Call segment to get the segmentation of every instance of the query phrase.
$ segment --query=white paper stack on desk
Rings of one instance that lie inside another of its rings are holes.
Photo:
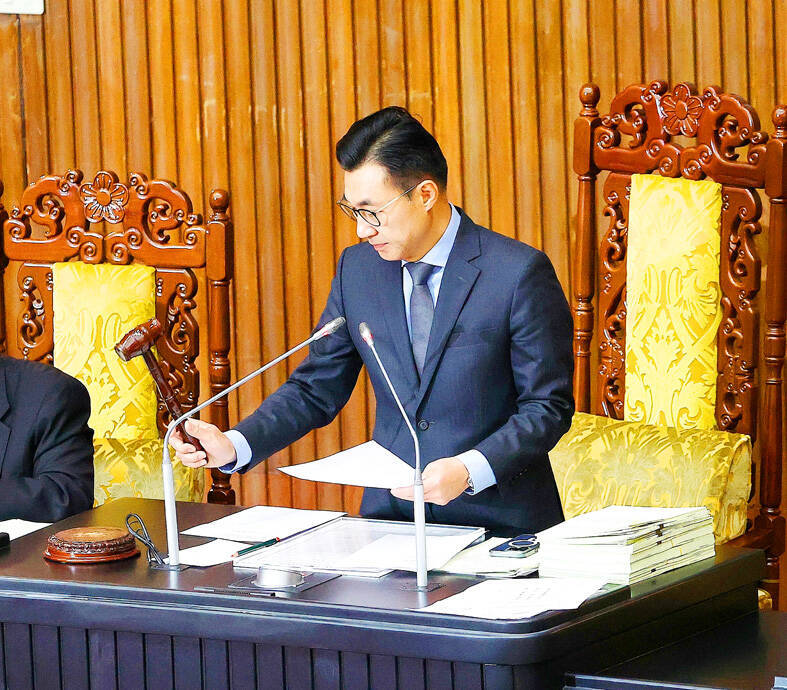
[[[612,506],[600,510],[580,515],[539,533],[540,577],[603,577],[608,583],[631,584],[692,563],[714,556],[715,552],[712,518],[707,508],[659,508]]]

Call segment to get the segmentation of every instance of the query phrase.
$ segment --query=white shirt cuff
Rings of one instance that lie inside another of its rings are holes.
[[[496,479],[493,471],[487,459],[481,452],[476,449],[472,449],[456,456],[460,460],[461,460],[468,470],[473,487],[473,491],[467,490],[466,493],[474,495],[496,484]]]
[[[236,454],[236,460],[234,464],[228,464],[218,468],[225,473],[232,473],[238,471],[250,463],[252,456],[252,452],[249,444],[245,437],[237,430],[232,429],[224,432],[234,446]]]

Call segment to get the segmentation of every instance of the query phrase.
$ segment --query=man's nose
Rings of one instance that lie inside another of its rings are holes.
[[[377,229],[375,226],[371,225],[360,218],[358,218],[356,228],[357,236],[361,239],[367,239],[377,234]]]

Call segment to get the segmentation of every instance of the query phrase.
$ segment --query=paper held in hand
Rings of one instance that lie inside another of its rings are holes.
[[[400,458],[374,441],[370,441],[316,461],[278,468],[282,472],[297,478],[313,481],[388,489],[412,485],[414,481],[414,469]]]

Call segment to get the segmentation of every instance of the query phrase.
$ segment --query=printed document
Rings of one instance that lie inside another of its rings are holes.
[[[429,612],[493,619],[519,619],[528,618],[550,610],[576,609],[589,597],[603,587],[605,583],[603,579],[574,578],[568,579],[533,578],[535,579],[503,579],[485,581],[419,610]]]
[[[387,534],[367,544],[341,561],[339,567],[344,570],[380,568],[416,571],[415,535],[395,534]],[[443,566],[460,551],[477,538],[477,534],[473,532],[452,536],[426,536],[427,569],[431,570]]]
[[[204,567],[212,566],[232,560],[233,555],[240,550],[248,547],[249,544],[219,539],[217,539],[201,545],[180,550],[180,562],[185,565]]]
[[[212,522],[195,526],[182,532],[181,534],[256,543],[275,538],[281,539],[330,521],[345,514],[341,512],[296,509],[271,506],[256,506],[232,514]]]
[[[8,519],[10,520],[0,521],[0,532],[4,532],[8,533],[11,540],[21,537],[47,526],[53,523],[43,522],[35,522],[18,519]]]
[[[278,468],[282,472],[300,479],[339,484],[389,489],[412,485],[414,481],[414,468],[388,450],[373,441],[370,441],[316,461]]]

